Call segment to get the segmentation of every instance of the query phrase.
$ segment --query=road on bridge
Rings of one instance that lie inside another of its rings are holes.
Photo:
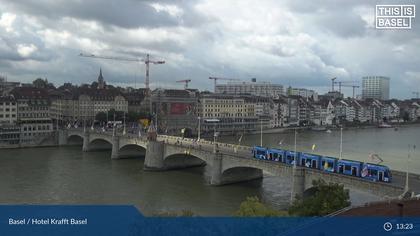
[[[164,141],[170,144],[177,145],[185,146],[187,151],[189,147],[193,148],[201,147],[202,150],[210,151],[214,151],[214,145],[212,142],[203,140],[199,142],[195,140],[178,137],[160,135],[158,139]],[[239,156],[243,158],[252,158],[252,154],[251,147],[222,143],[217,143],[217,148],[215,149],[220,152],[235,156]],[[420,193],[420,179],[419,175],[413,175],[415,176],[410,175],[409,182],[409,186],[411,190],[418,194]],[[403,187],[405,186],[406,179],[404,175],[398,174],[400,175],[393,175],[393,180],[391,184],[396,186]]]

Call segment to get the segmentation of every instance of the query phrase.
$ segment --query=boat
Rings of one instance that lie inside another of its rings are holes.
[[[378,128],[393,128],[393,126],[389,124],[385,123],[382,123],[378,125]]]
[[[326,133],[332,133],[332,132],[329,128],[327,131],[326,129]]]
[[[316,127],[312,127],[311,130],[314,131],[326,131],[326,127],[324,126],[314,126]]]

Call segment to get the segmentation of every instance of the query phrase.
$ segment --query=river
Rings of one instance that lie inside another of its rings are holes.
[[[267,175],[262,180],[216,187],[207,185],[203,174],[205,169],[202,167],[160,172],[151,172],[143,171],[144,157],[111,160],[109,151],[82,152],[80,146],[14,149],[0,149],[0,204],[133,204],[146,215],[152,215],[157,213],[190,210],[197,215],[206,216],[230,216],[239,208],[239,204],[249,196],[258,196],[267,204],[277,209],[286,209],[290,196],[290,179],[283,179]],[[343,132],[344,158],[365,160],[369,152],[376,152],[384,159],[384,163],[395,169],[405,170],[407,149],[408,142],[419,146],[420,126],[402,127],[397,131],[390,129],[347,130]],[[318,145],[314,152],[337,156],[339,132],[335,131],[330,134],[323,132],[306,132],[298,134],[298,150],[311,150],[312,143]],[[282,139],[284,148],[292,148],[293,134],[265,134],[262,139],[265,145],[274,146]],[[354,205],[378,199],[374,196],[358,192],[351,192],[351,200]],[[410,171],[420,173],[419,152],[413,153],[410,160]],[[243,138],[242,142],[249,145],[259,142],[260,135],[250,135]],[[221,137],[225,141],[237,142],[237,137]]]
[[[382,165],[387,165],[392,169],[406,171],[408,162],[410,172],[416,173],[420,174],[420,125],[412,125],[408,126],[402,126],[395,130],[392,128],[384,128],[380,129],[376,128],[356,129],[343,130],[343,147],[342,158],[367,162],[376,162],[369,158],[369,154],[373,153],[377,154],[383,161]],[[323,131],[298,131],[297,138],[297,150],[305,152],[314,153],[335,157],[339,157],[340,149],[340,130],[334,130],[330,133]],[[288,133],[268,134],[263,134],[263,146],[294,150],[294,131]],[[241,141],[243,145],[253,146],[254,145],[260,145],[260,133],[253,135],[247,135],[243,137]],[[220,141],[231,143],[238,143],[239,137],[221,137]],[[408,145],[410,145],[410,159],[408,159],[409,150]],[[315,150],[311,149],[315,143]],[[413,151],[413,145],[417,148]]]

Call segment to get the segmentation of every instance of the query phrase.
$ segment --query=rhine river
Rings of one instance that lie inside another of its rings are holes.
[[[111,151],[82,152],[80,146],[70,146],[68,147],[32,148],[22,149],[0,149],[0,204],[133,204],[146,215],[171,211],[192,210],[196,215],[207,216],[230,216],[239,208],[239,204],[249,196],[258,196],[267,204],[278,209],[286,209],[290,196],[290,180],[266,175],[263,180],[217,187],[207,186],[202,167],[161,172],[143,172],[144,157],[110,160]],[[343,131],[343,158],[367,161],[368,153],[375,152],[393,169],[405,170],[406,166],[408,144],[416,144],[420,149],[420,126],[408,126],[397,129],[364,129]],[[310,131],[298,134],[298,150],[310,152],[312,144],[317,144],[314,152],[337,157],[339,148],[339,130],[331,133]],[[283,148],[293,148],[293,133],[291,134],[263,134],[263,144],[276,148],[281,140]],[[353,204],[359,204],[366,201],[377,200],[377,198],[360,192],[351,192],[351,200]],[[420,151],[411,154],[410,171],[420,173]],[[242,138],[242,143],[248,145],[259,144],[260,135],[250,135]],[[237,137],[221,137],[223,141],[237,142]]]

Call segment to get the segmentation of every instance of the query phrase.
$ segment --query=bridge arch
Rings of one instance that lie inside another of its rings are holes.
[[[143,146],[138,144],[124,144],[124,145],[119,147],[118,154],[118,155],[121,158],[134,157],[144,157],[146,153],[146,147]]]
[[[68,135],[66,139],[67,143],[67,144],[72,145],[83,145],[83,143],[84,137],[82,135],[76,134],[71,134],[69,135]]]
[[[175,153],[164,157],[163,163],[166,169],[173,169],[190,167],[194,167],[207,165],[206,159],[202,158],[201,158],[197,155],[193,155],[185,153]]]
[[[94,138],[90,140],[89,141],[89,150],[107,150],[112,149],[112,143],[110,140],[99,137],[98,138]]]
[[[247,166],[238,166],[229,168],[223,170],[221,176],[221,183],[224,184],[243,182],[263,178],[263,170],[259,168]]]

